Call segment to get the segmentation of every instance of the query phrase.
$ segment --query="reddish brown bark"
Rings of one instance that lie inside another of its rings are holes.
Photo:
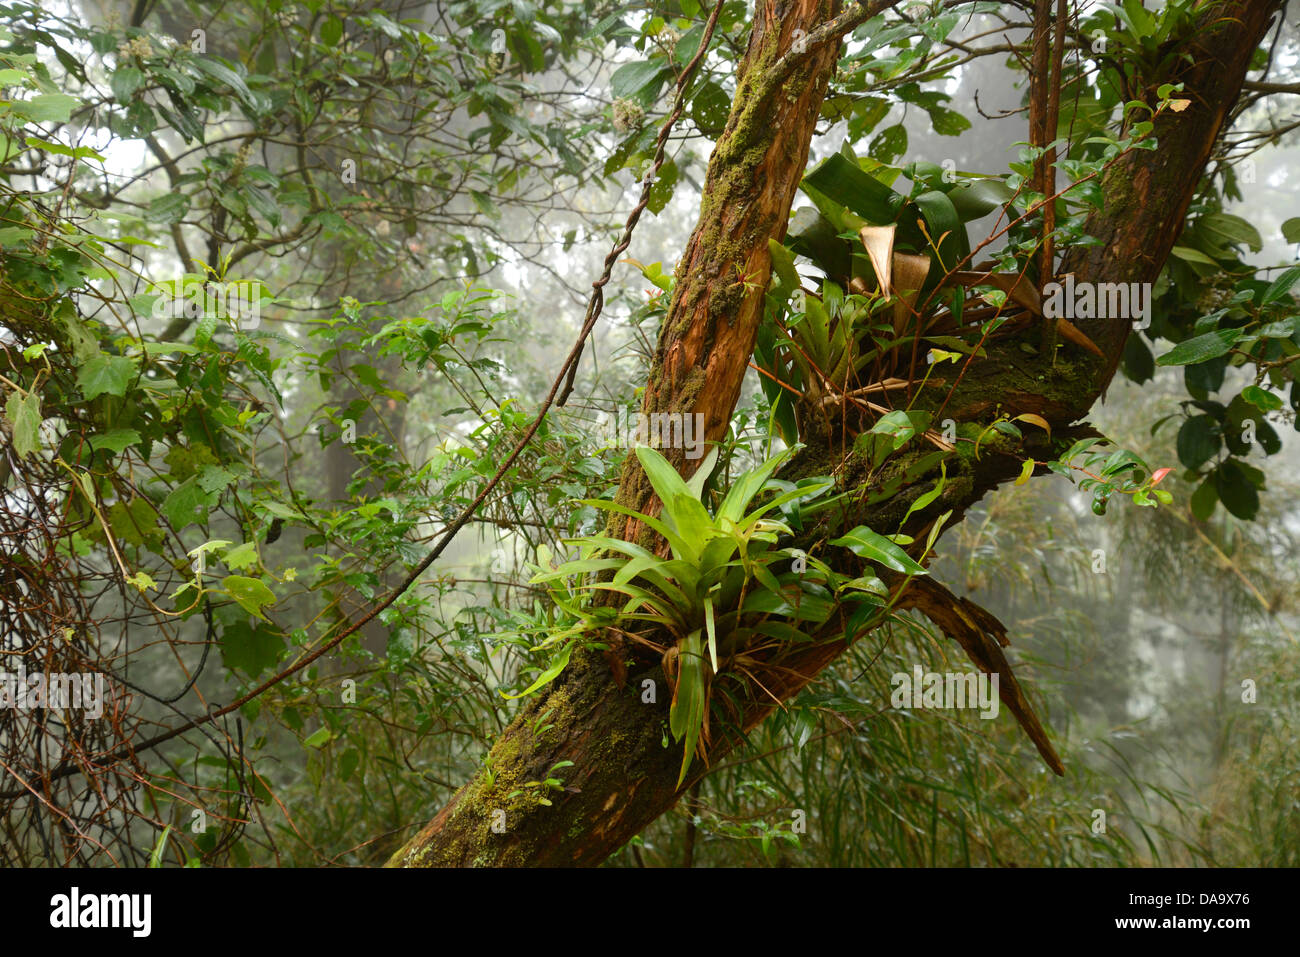
[[[735,101],[727,124],[712,154],[703,190],[701,215],[677,268],[674,292],[661,332],[654,369],[645,391],[643,413],[703,414],[705,442],[716,442],[725,436],[754,347],[771,265],[768,238],[784,239],[792,203],[807,162],[811,139],[840,45],[838,41],[808,47],[798,66],[781,82],[772,82],[772,66],[805,42],[808,34],[839,11],[839,0],[768,0],[760,4],[740,69]],[[634,457],[629,455],[621,476],[620,502],[654,514],[653,494]],[[679,450],[664,451],[686,476],[698,465]],[[619,520],[610,531],[634,540],[640,531],[633,523]]]

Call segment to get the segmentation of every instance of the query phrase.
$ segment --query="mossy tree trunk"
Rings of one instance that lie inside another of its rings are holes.
[[[585,652],[505,730],[481,771],[389,863],[394,866],[597,865],[672,806],[707,769],[699,760],[679,790],[680,745],[666,746],[668,693],[664,675],[655,663],[618,660]],[[793,0],[759,4],[730,121],[711,159],[699,222],[687,248],[646,393],[645,412],[704,412],[710,441],[724,435],[752,349],[769,268],[767,239],[782,235],[837,49],[816,50],[784,84],[773,89],[762,77],[799,28],[808,33],[837,10],[825,0]],[[1151,78],[1150,100],[1157,82],[1184,82],[1190,108],[1157,118],[1158,150],[1132,152],[1110,169],[1103,182],[1105,206],[1091,218],[1088,231],[1104,244],[1067,256],[1061,268],[1081,282],[1153,282],[1177,237],[1215,141],[1237,101],[1250,59],[1280,4],[1271,0],[1227,0],[1209,5],[1191,43],[1192,59],[1175,78]],[[958,382],[931,380],[913,407],[942,412],[977,435],[999,414],[1035,413],[1047,419],[1058,436],[1083,419],[1111,379],[1130,327],[1113,319],[1080,326],[1106,353],[1101,359],[1067,345],[1054,364],[1045,353],[1027,358],[1021,343],[1041,344],[1041,327],[993,344]],[[934,475],[908,471],[921,452],[901,456],[865,484],[868,470],[849,449],[808,447],[782,473],[786,478],[832,473],[858,503],[825,515],[794,544],[842,565],[847,556],[823,543],[857,524],[893,532],[916,497],[934,486]],[[717,727],[709,758],[715,763],[775,707],[771,695],[788,700],[846,648],[843,630],[832,621],[818,641],[801,646],[763,676],[763,691],[728,673],[735,699],[748,703],[728,731]],[[941,498],[909,518],[905,532],[921,537],[938,515],[952,509],[951,525],[989,490],[1017,475],[1024,456],[1051,457],[1045,438],[1033,430],[1014,448],[1001,436],[978,458],[960,453]],[[655,507],[640,470],[629,463],[624,470],[619,500],[640,508]],[[542,780],[562,760],[564,789],[544,796],[525,784]],[[643,699],[647,678],[659,689],[654,704]],[[899,485],[890,495],[870,495],[891,483]],[[643,531],[629,526],[621,532],[632,538]]]

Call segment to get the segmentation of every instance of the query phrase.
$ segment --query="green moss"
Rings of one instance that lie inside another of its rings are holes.
[[[745,296],[745,288],[742,282],[735,282],[714,295],[709,304],[709,315],[711,320],[715,322],[721,319],[734,316],[738,313]]]

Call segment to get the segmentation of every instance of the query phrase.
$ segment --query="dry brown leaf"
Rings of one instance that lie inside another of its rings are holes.
[[[1104,359],[1105,355],[1095,343],[1075,326],[1067,320],[1060,318],[1056,319],[1058,329],[1063,336],[1072,343],[1085,349]]]
[[[920,292],[931,267],[931,257],[897,252],[893,254],[892,271],[896,279],[896,288],[909,291],[904,295],[900,295],[894,306],[894,327],[896,335],[902,335]]]
[[[892,295],[892,259],[896,228],[895,223],[884,226],[867,225],[860,229],[859,236],[867,253],[883,294],[887,297]]]
[[[1014,302],[1037,315],[1042,316],[1042,306],[1041,295],[1028,278],[1018,274],[960,271],[952,274],[948,281],[969,287],[981,285],[992,285],[1008,294]]]

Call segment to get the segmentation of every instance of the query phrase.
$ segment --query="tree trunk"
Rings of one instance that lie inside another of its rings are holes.
[[[675,787],[682,749],[667,732],[668,685],[659,666],[634,662],[630,680],[620,681],[604,655],[580,652],[547,692],[536,696],[502,735],[481,771],[390,862],[390,866],[597,865],[672,806],[708,769],[697,759],[681,789]],[[645,411],[704,412],[711,441],[724,435],[752,349],[769,272],[767,239],[782,236],[824,91],[838,52],[838,42],[814,51],[779,90],[764,85],[763,74],[800,28],[807,34],[836,11],[829,2],[759,3],[730,121],[711,158],[699,222],[688,246],[646,393]],[[1215,140],[1238,97],[1248,63],[1279,5],[1270,0],[1231,0],[1210,5],[1192,42],[1194,62],[1182,68],[1190,108],[1157,118],[1158,151],[1133,151],[1104,178],[1105,208],[1091,217],[1089,232],[1104,243],[1067,258],[1064,268],[1082,282],[1153,282],[1179,232]],[[978,434],[999,414],[1029,412],[1045,417],[1059,436],[1082,418],[1110,381],[1129,329],[1113,319],[1084,329],[1105,352],[1104,360],[1078,350],[1027,358],[1019,344],[1038,341],[1041,329],[988,345],[988,359],[973,364],[957,383],[930,381],[912,407],[937,410]],[[794,544],[811,552],[858,523],[886,532],[897,528],[914,499],[934,486],[934,474],[911,474],[921,452],[899,455],[867,481],[869,470],[853,451],[827,446],[807,448],[788,465],[782,477],[835,473],[839,490],[860,491],[839,512],[828,512]],[[713,763],[776,706],[803,688],[848,646],[842,623],[831,623],[817,641],[788,648],[777,667],[762,672],[763,690],[726,671],[735,700],[746,702],[709,745]],[[1017,474],[1024,455],[1051,457],[1045,439],[1032,431],[1020,445],[999,444],[976,459],[960,446],[942,496],[910,518],[904,530],[921,538],[937,515],[952,509],[954,522],[987,491]],[[628,456],[618,500],[644,510],[655,507],[644,478]],[[565,789],[541,795],[535,786],[560,761],[574,762],[560,773]],[[646,530],[626,527],[625,537],[644,537]]]

